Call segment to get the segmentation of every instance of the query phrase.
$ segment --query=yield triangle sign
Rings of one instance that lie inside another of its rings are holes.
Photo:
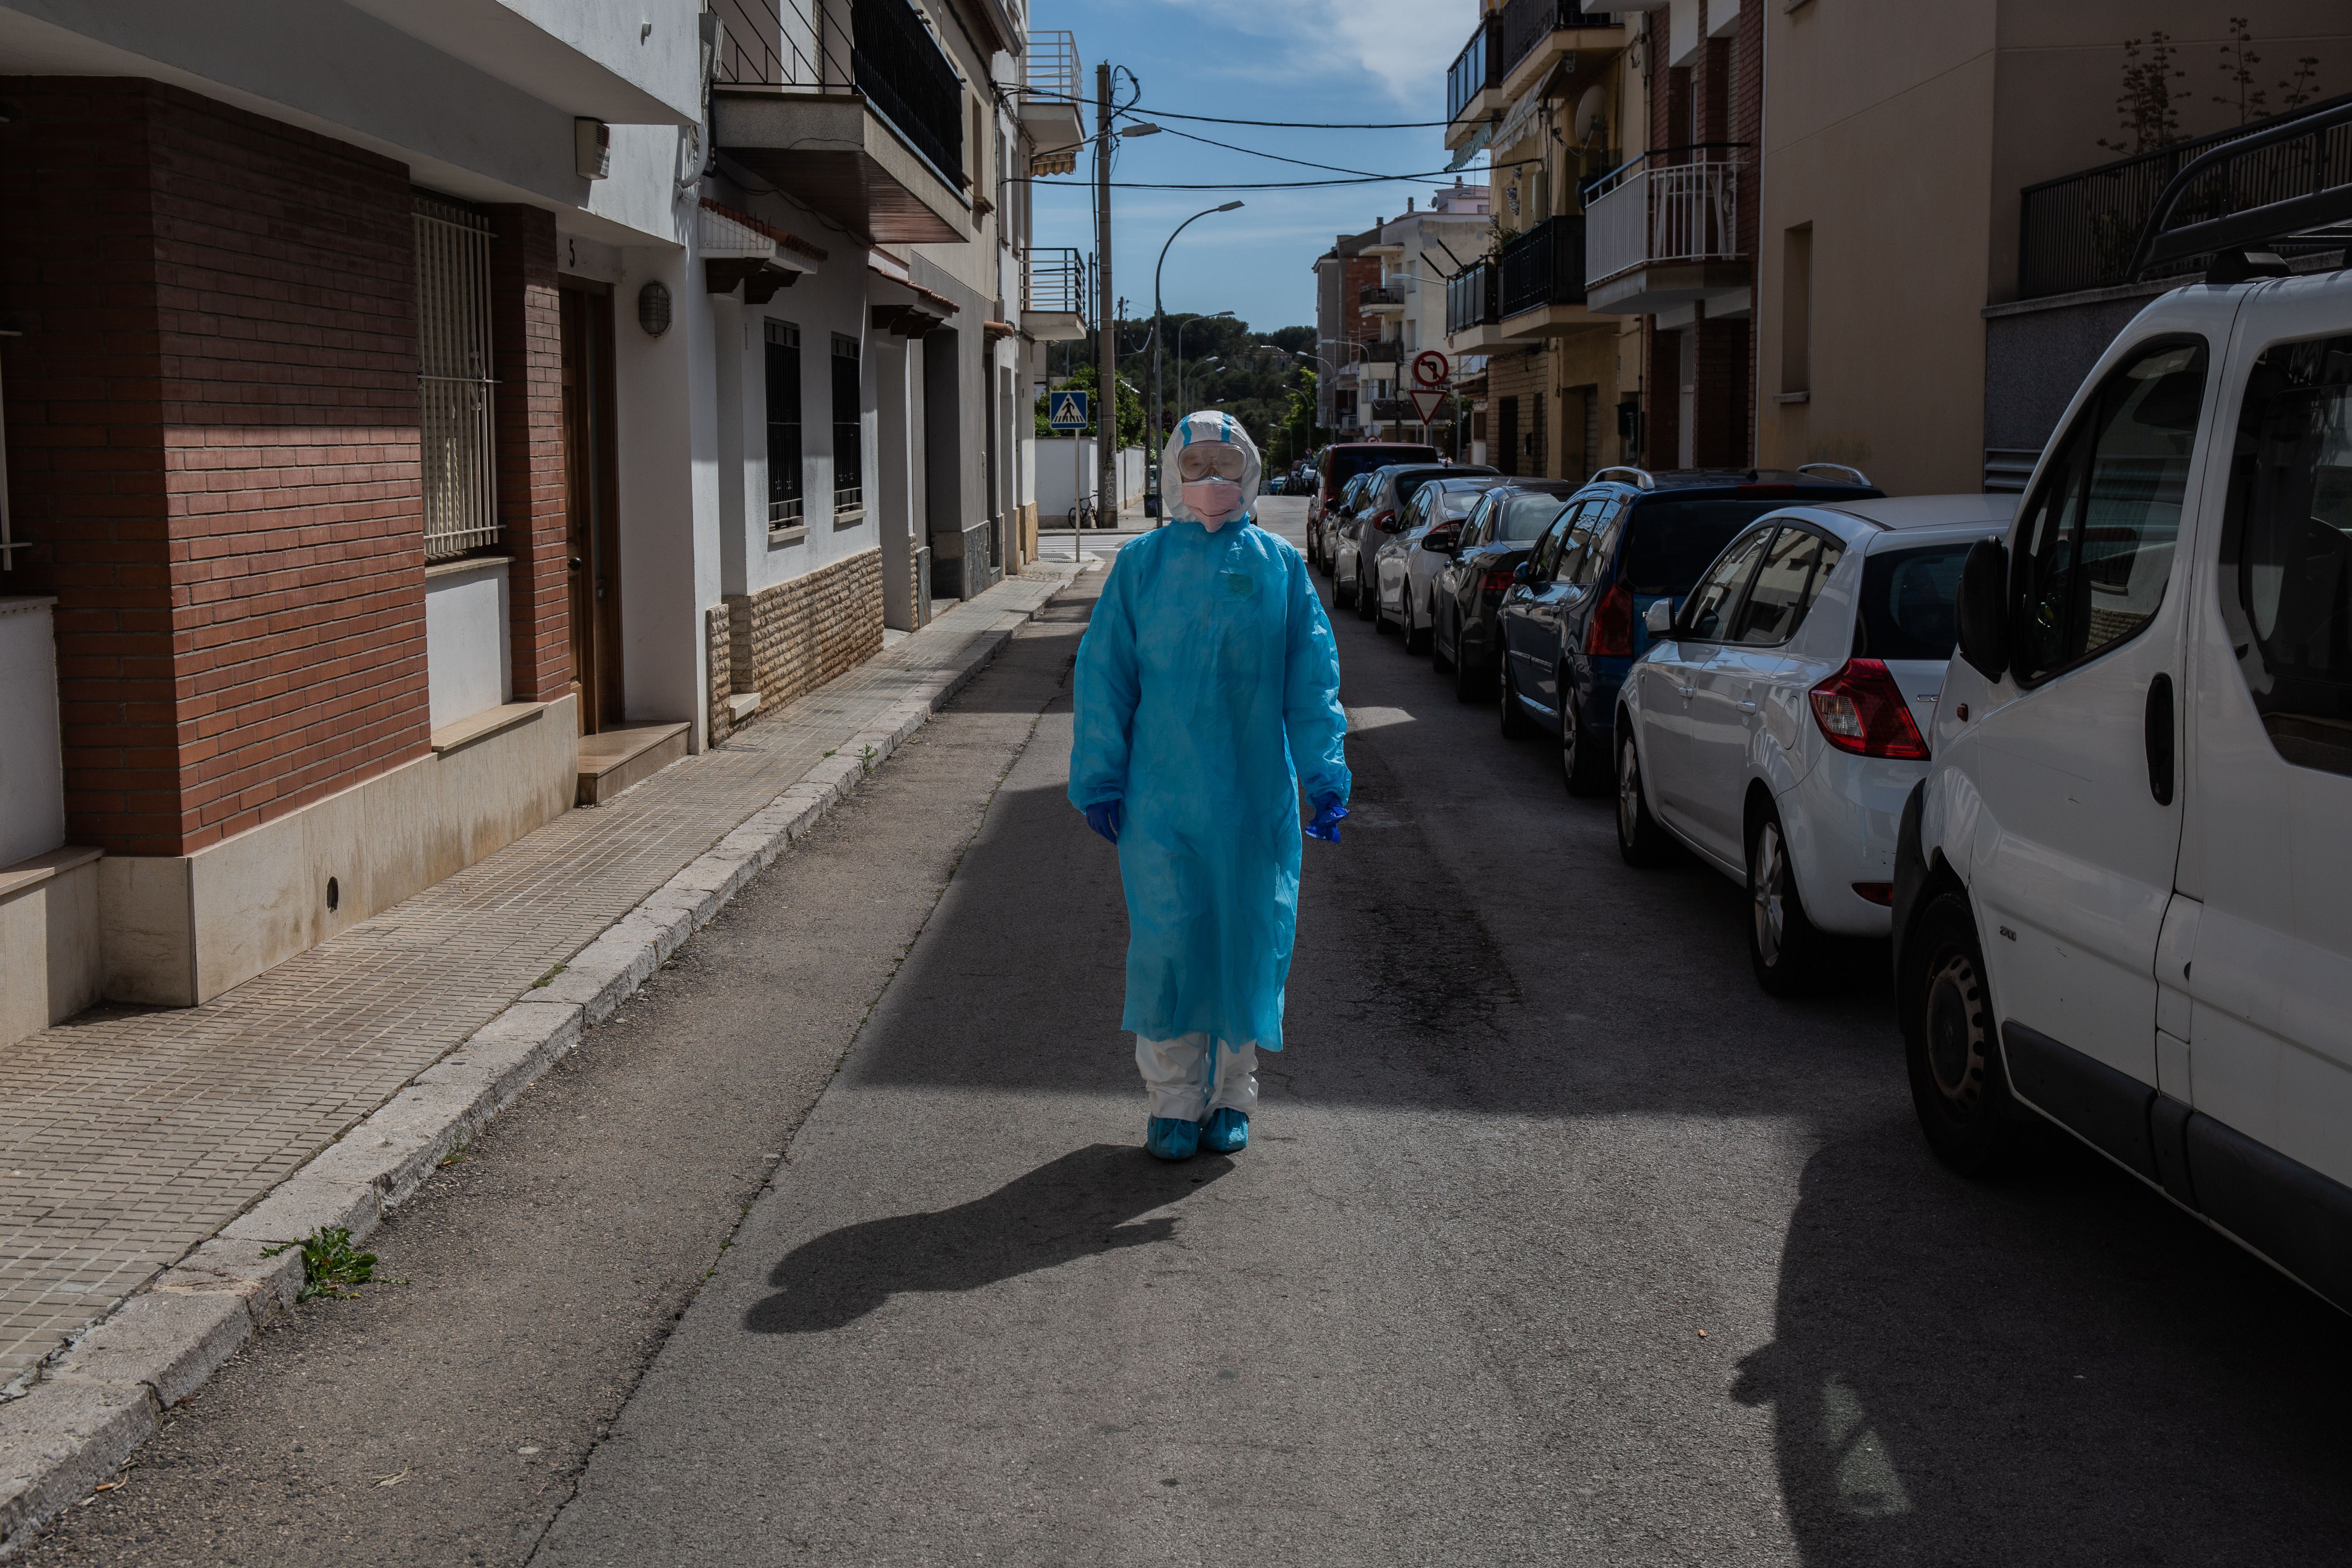
[[[1420,423],[1427,424],[1433,422],[1448,394],[1441,390],[1415,390],[1409,395]]]

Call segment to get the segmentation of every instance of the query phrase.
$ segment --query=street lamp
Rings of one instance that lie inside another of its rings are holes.
[[[1179,338],[1179,366],[1180,383],[1179,395],[1180,404],[1188,402],[1188,395],[1185,387],[1189,378],[1185,363],[1181,353],[1181,326],[1180,326]],[[1212,356],[1202,362],[1203,368],[1223,364],[1222,356]]]
[[[1164,243],[1154,269],[1154,324],[1152,336],[1153,437],[1157,442],[1165,427],[1161,372],[1161,342],[1164,320],[1161,300],[1161,272],[1169,248],[1183,229],[1201,217],[1240,209],[1245,203],[1237,199],[1195,214],[1180,224]],[[1147,459],[1148,505],[1155,517],[1159,511],[1158,463]]]

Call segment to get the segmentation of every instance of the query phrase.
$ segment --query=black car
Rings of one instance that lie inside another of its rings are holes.
[[[1486,694],[1496,669],[1496,610],[1512,583],[1512,574],[1580,486],[1570,480],[1514,479],[1487,491],[1464,524],[1460,539],[1434,579],[1432,651],[1434,668],[1454,673],[1457,699],[1467,702]]]
[[[1595,791],[1610,773],[1611,736],[1619,687],[1650,641],[1643,618],[1651,603],[1668,599],[1675,608],[1731,539],[1759,515],[1792,502],[1848,500],[1884,494],[1855,469],[1839,468],[1853,482],[1829,479],[1815,472],[1684,470],[1655,474],[1622,468],[1601,470],[1616,477],[1581,487],[1517,569],[1497,611],[1499,712],[1504,734],[1511,738],[1540,730],[1559,736],[1564,776],[1571,794]]]

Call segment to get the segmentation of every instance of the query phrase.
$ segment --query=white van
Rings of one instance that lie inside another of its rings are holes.
[[[2045,448],[2008,537],[1971,552],[1956,602],[1958,645],[1933,717],[1932,762],[1898,832],[1895,928],[1897,994],[1916,1110],[1937,1156],[1964,1172],[1993,1169],[2015,1147],[2022,1107],[2049,1119],[2339,1306],[2352,1309],[2352,270],[2291,277],[2274,257],[2223,250],[2208,279],[2157,299],[2103,354]]]

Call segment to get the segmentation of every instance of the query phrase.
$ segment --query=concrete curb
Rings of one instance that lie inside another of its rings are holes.
[[[333,1226],[363,1238],[446,1159],[633,993],[652,972],[984,668],[1020,626],[1034,619],[1083,570],[1037,563],[1061,579],[1033,608],[1001,612],[950,664],[941,667],[575,954],[554,978],[534,987],[254,1205],[47,1362],[38,1383],[0,1406],[0,1561],[17,1555],[58,1512],[91,1494],[153,1430],[163,1410],[190,1396],[257,1329],[293,1307],[304,1279],[299,1249],[264,1250]]]

